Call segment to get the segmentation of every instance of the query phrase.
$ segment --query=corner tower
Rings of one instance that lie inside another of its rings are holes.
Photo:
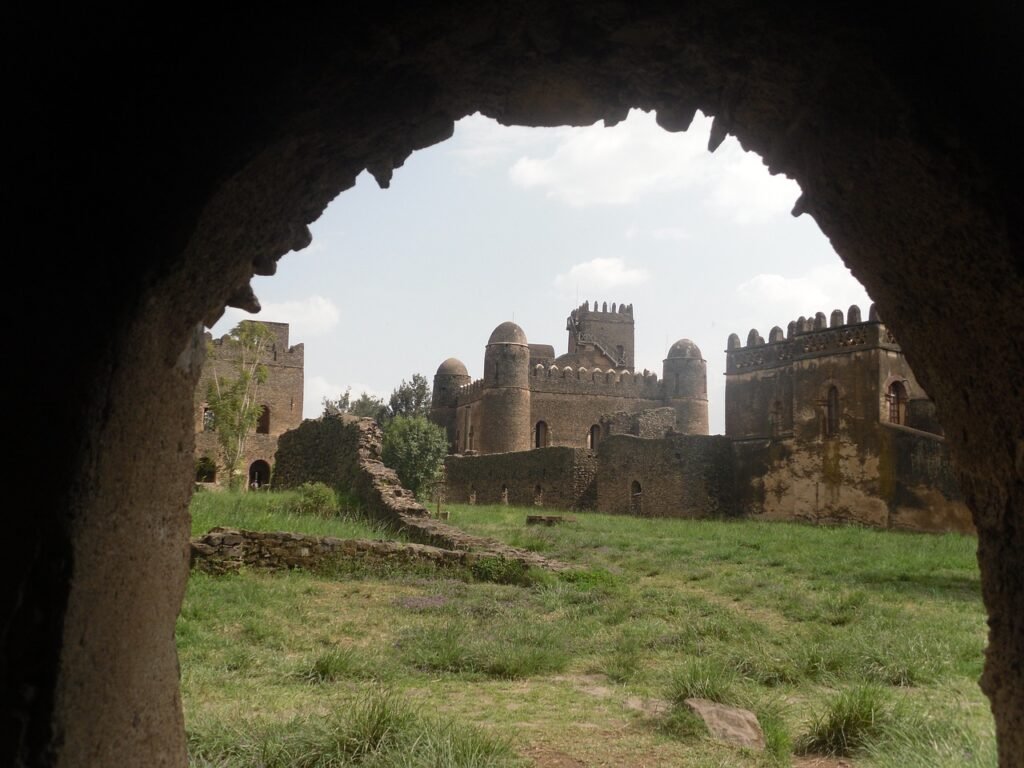
[[[481,395],[481,424],[486,425],[479,436],[479,451],[484,454],[528,450],[531,446],[529,370],[530,352],[526,336],[519,326],[511,322],[503,322],[492,332],[486,347]]]
[[[679,432],[690,435],[705,435],[709,434],[706,362],[702,357],[699,347],[689,339],[680,339],[671,346],[663,363],[663,373],[662,384],[666,404],[674,408],[676,412],[676,427]]]
[[[470,383],[471,379],[464,364],[456,358],[449,358],[440,365],[434,377],[431,403],[430,420],[446,429],[450,453],[457,450],[456,430],[457,396],[459,387]]]

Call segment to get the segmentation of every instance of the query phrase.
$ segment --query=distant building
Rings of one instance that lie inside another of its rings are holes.
[[[706,365],[697,346],[684,339],[670,347],[661,376],[633,371],[633,306],[591,311],[586,303],[569,315],[569,352],[556,358],[551,347],[528,344],[524,332],[511,322],[498,325],[486,345],[483,380],[471,383],[464,364],[449,358],[435,375],[432,418],[447,429],[454,454],[446,462],[447,492],[450,500],[552,506],[648,516],[739,516],[825,522],[845,521],[881,527],[927,530],[973,530],[952,469],[932,403],[915,378],[896,341],[872,308],[865,322],[857,306],[790,322],[786,332],[775,326],[766,341],[752,329],[744,346],[735,334],[729,337],[726,353],[726,435],[707,435]]]
[[[246,450],[238,469],[246,473],[248,487],[262,487],[271,482],[271,474],[279,435],[296,427],[302,422],[304,378],[304,348],[302,344],[289,346],[289,324],[260,321],[275,335],[266,364],[268,372],[267,381],[260,387],[259,400],[264,409],[261,419],[246,443]],[[228,478],[222,477],[218,467],[219,447],[212,413],[207,406],[206,397],[215,370],[222,377],[235,378],[237,374],[230,346],[225,343],[225,337],[215,339],[207,332],[210,350],[194,395],[196,482],[228,486]]]

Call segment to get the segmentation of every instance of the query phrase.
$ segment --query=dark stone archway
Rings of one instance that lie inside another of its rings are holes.
[[[506,123],[543,125],[621,120],[631,106],[657,110],[664,128],[683,129],[697,107],[716,117],[712,144],[729,132],[802,185],[798,211],[812,215],[877,303],[939,410],[979,532],[979,563],[991,626],[984,683],[995,713],[1002,766],[1024,761],[1024,353],[1021,158],[1013,149],[1024,127],[1013,102],[1024,89],[1024,52],[1018,44],[1019,12],[984,3],[948,12],[793,4],[784,11],[754,2],[477,2],[419,10],[369,10],[330,17],[253,16],[133,25],[130,18],[7,19],[4,50],[8,139],[3,188],[15,290],[4,310],[17,364],[33,383],[19,394],[13,425],[32,502],[16,518],[0,605],[2,757],[28,765],[183,765],[185,753],[172,631],[187,577],[188,496],[194,475],[192,395],[203,351],[197,323],[216,318],[225,304],[256,307],[247,283],[252,274],[271,274],[280,255],[309,243],[307,224],[366,167],[383,183],[410,152],[448,137],[454,120],[477,109]]]

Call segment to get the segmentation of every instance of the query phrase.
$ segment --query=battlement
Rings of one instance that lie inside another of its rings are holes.
[[[896,340],[880,320],[874,304],[869,308],[869,320],[862,321],[860,308],[856,305],[850,306],[844,320],[843,312],[835,308],[827,318],[824,312],[818,312],[812,317],[802,316],[788,324],[785,334],[779,326],[772,327],[767,343],[756,328],[749,331],[746,344],[742,346],[737,334],[730,334],[727,345],[727,374],[750,370],[770,368],[785,364],[793,360],[845,352],[860,348],[884,348],[899,349]]]
[[[584,315],[611,315],[622,316],[623,320],[633,318],[633,305],[611,303],[610,308],[608,302],[603,302],[599,307],[599,303],[595,299],[592,310],[589,301],[586,301],[571,312],[571,317],[580,317]]]
[[[267,365],[287,367],[297,367],[302,368],[304,364],[304,343],[289,346],[289,323],[262,321],[250,321],[260,323],[268,328],[273,335],[274,340],[268,351]],[[227,344],[229,333],[215,339],[209,331],[204,334],[207,341],[213,345],[214,349],[213,356],[218,359],[232,359],[234,353]]]
[[[625,369],[607,369],[551,365],[547,366],[539,364],[534,366],[530,373],[530,390],[535,391],[588,394],[598,394],[646,398],[660,398],[660,387],[658,376],[652,372],[633,373]]]

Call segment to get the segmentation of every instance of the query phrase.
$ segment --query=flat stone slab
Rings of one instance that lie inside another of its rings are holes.
[[[576,518],[571,516],[551,515],[527,515],[526,522],[527,525],[546,525],[551,526],[564,523],[576,523]]]
[[[713,738],[729,744],[761,751],[765,749],[765,739],[756,716],[752,711],[728,706],[705,699],[697,698],[689,698],[684,702],[687,707],[703,720]]]

